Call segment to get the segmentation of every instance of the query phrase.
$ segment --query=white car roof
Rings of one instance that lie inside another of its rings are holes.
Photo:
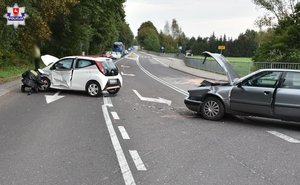
[[[75,58],[77,58],[89,60],[100,61],[112,61],[112,59],[111,58],[96,56],[97,55],[93,56],[67,56],[60,59]],[[41,57],[41,58],[44,64],[47,66],[58,61],[59,59],[56,57],[49,55],[44,55],[42,56]]]

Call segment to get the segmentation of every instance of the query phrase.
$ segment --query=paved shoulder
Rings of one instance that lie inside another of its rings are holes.
[[[0,96],[2,96],[10,92],[15,89],[20,87],[21,83],[21,79],[19,77],[18,79],[13,81],[2,84],[0,84]]]

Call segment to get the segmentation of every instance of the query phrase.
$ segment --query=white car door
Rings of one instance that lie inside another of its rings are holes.
[[[85,59],[77,59],[76,62],[73,73],[72,80],[72,89],[77,90],[85,90],[86,84],[90,79],[91,74],[97,72],[99,72],[97,67],[96,66],[94,61]]]
[[[73,72],[73,63],[74,59],[72,58],[67,58],[59,61],[54,64],[51,69],[51,83],[54,88],[63,88],[68,89],[71,87],[71,83]]]

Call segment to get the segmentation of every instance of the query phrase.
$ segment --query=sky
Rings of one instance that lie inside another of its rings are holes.
[[[126,16],[126,20],[135,36],[137,35],[137,30],[143,22],[150,21],[154,24],[158,31],[163,30],[167,20],[171,26],[172,19],[176,19],[180,27],[187,37],[210,37],[214,32],[217,37],[224,35],[228,37],[237,38],[242,33],[249,29],[259,30],[254,24],[254,21],[265,13],[265,11],[259,8],[250,0],[171,0],[126,0],[125,6]]]

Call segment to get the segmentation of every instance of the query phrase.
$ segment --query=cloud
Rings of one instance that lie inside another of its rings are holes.
[[[252,2],[251,0],[228,0],[224,1],[218,0],[184,0],[186,1],[168,0],[153,1],[147,0],[128,0],[125,4],[126,15],[127,15],[126,19],[135,34],[137,34],[136,31],[143,22],[151,20],[158,30],[162,30],[166,21],[170,22],[174,18],[176,19],[184,32],[190,37],[194,36],[196,37],[200,35],[201,37],[209,36],[214,32],[225,34],[229,36],[236,37],[247,29],[254,29],[253,23],[258,16],[262,15],[262,11],[259,11]]]

